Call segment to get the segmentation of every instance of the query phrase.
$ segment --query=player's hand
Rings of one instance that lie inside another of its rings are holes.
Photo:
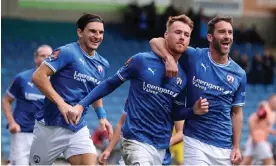
[[[113,135],[113,130],[112,126],[106,118],[102,118],[101,120],[100,118],[100,128],[105,131],[107,131],[107,138],[110,142]]]
[[[202,97],[200,97],[196,102],[193,107],[194,114],[198,115],[202,115],[207,113],[208,111],[209,104],[206,98],[202,99]]]
[[[69,121],[67,115],[68,117],[68,113],[71,108],[72,110],[72,106],[64,102],[65,103],[63,103],[59,105],[58,106],[59,111],[60,111],[64,118],[67,124],[69,124]]]
[[[13,134],[17,133],[21,131],[21,129],[20,125],[15,122],[11,122],[13,123],[8,124],[8,128],[11,134]]]
[[[178,68],[177,64],[175,60],[172,56],[168,56],[168,57],[165,63],[166,72],[166,76],[171,77],[177,77],[178,73]]]
[[[77,125],[78,124],[81,117],[84,109],[81,105],[78,104],[76,105],[70,109],[69,110],[67,116],[69,123],[73,125]]]
[[[240,148],[233,148],[231,154],[231,161],[233,165],[239,165],[240,164],[242,160]]]
[[[103,165],[108,164],[106,162],[110,155],[110,151],[106,150],[99,156],[98,161],[100,165]]]

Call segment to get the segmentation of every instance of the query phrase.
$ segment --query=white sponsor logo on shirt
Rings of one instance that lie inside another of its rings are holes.
[[[150,93],[155,94],[162,93],[167,94],[173,97],[175,97],[179,94],[177,93],[176,93],[168,89],[163,88],[155,85],[145,83],[144,81],[143,83],[143,90]]]
[[[45,97],[45,96],[40,94],[30,93],[25,92],[25,99],[30,100],[38,100],[46,98]]]
[[[80,73],[76,71],[74,73],[74,79],[78,81],[80,81],[86,83],[86,81],[93,82],[97,84],[101,83],[100,82],[100,81],[93,77],[89,76],[85,74]]]

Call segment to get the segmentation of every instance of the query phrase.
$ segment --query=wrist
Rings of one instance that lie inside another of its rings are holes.
[[[105,111],[103,107],[97,107],[95,110],[95,111],[97,115],[98,119],[106,119],[107,116]]]
[[[83,111],[84,109],[84,107],[82,105],[78,104],[74,106],[76,107],[75,108],[80,111]]]

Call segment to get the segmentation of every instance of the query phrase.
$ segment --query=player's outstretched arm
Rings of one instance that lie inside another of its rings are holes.
[[[95,102],[95,101],[100,99],[111,93],[122,84],[123,84],[123,81],[117,76],[119,75],[114,75],[114,76],[109,78],[101,83],[96,87],[83,99],[78,103],[79,107],[83,109],[89,105],[91,103]]]
[[[203,115],[207,113],[208,113],[209,104],[206,98],[202,99],[201,96],[196,102],[193,107],[186,108],[184,105],[180,105],[174,104],[172,114],[173,119],[176,121],[188,119],[193,119],[198,115]]]
[[[160,37],[161,38],[154,38],[149,41],[151,42],[149,42],[152,49],[152,51],[165,60],[166,74],[167,76],[172,77],[176,77],[178,74],[178,68],[175,60],[171,54],[169,52],[167,48],[165,39]]]
[[[98,100],[111,93],[122,84],[123,84],[124,81],[123,81],[119,78],[117,74],[109,78],[101,83],[96,87],[83,99],[69,111],[68,116],[68,118],[72,124],[77,124],[79,121],[81,115],[85,107],[87,107],[91,104],[89,103],[93,103]],[[94,107],[96,112],[99,119],[107,117],[106,116],[106,114],[102,106],[98,106],[94,105],[92,106]]]
[[[4,114],[8,123],[8,127],[9,131],[13,134],[19,132],[21,131],[19,130],[21,130],[19,125],[18,125],[13,117],[12,112],[12,105],[11,105],[14,100],[15,99],[11,97],[6,93],[3,99],[2,104]]]
[[[99,157],[98,161],[101,165],[102,164],[106,163],[106,161],[110,155],[110,154],[115,147],[117,145],[120,140],[120,138],[121,128],[125,121],[126,117],[126,116],[127,115],[123,114],[120,119],[115,128],[114,133],[111,140],[109,144],[105,150]]]
[[[242,124],[243,118],[242,107],[240,106],[235,106],[237,107],[232,107],[231,114],[232,123],[233,131],[232,142],[233,146],[231,154],[231,158],[232,164],[236,165],[240,164],[242,158],[241,157],[240,144],[240,140],[242,129]]]
[[[72,108],[71,106],[64,102],[63,98],[55,91],[48,77],[52,76],[54,74],[53,70],[48,67],[47,65],[43,64],[41,64],[39,68],[34,72],[32,79],[32,81],[36,86],[46,97],[57,105],[64,118],[67,123],[69,123],[68,119],[67,118],[67,114],[69,109]]]
[[[170,146],[177,144],[183,141],[183,132],[184,120],[180,121],[175,121],[174,124],[176,132],[171,138],[170,141]]]

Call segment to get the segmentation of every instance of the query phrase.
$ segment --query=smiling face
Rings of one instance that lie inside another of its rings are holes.
[[[192,31],[188,24],[185,23],[180,21],[176,21],[172,23],[165,33],[165,39],[168,45],[168,49],[175,55],[182,54],[188,46],[190,41],[191,31]]]
[[[214,25],[214,29],[213,33],[209,33],[208,36],[208,40],[213,48],[222,56],[227,55],[230,51],[233,41],[233,30],[232,26],[229,22],[223,21],[219,21]]]
[[[80,43],[81,43],[89,50],[96,50],[99,46],[103,39],[104,31],[104,27],[103,23],[99,22],[91,22],[87,24],[83,30],[82,31],[79,27],[77,31]]]

